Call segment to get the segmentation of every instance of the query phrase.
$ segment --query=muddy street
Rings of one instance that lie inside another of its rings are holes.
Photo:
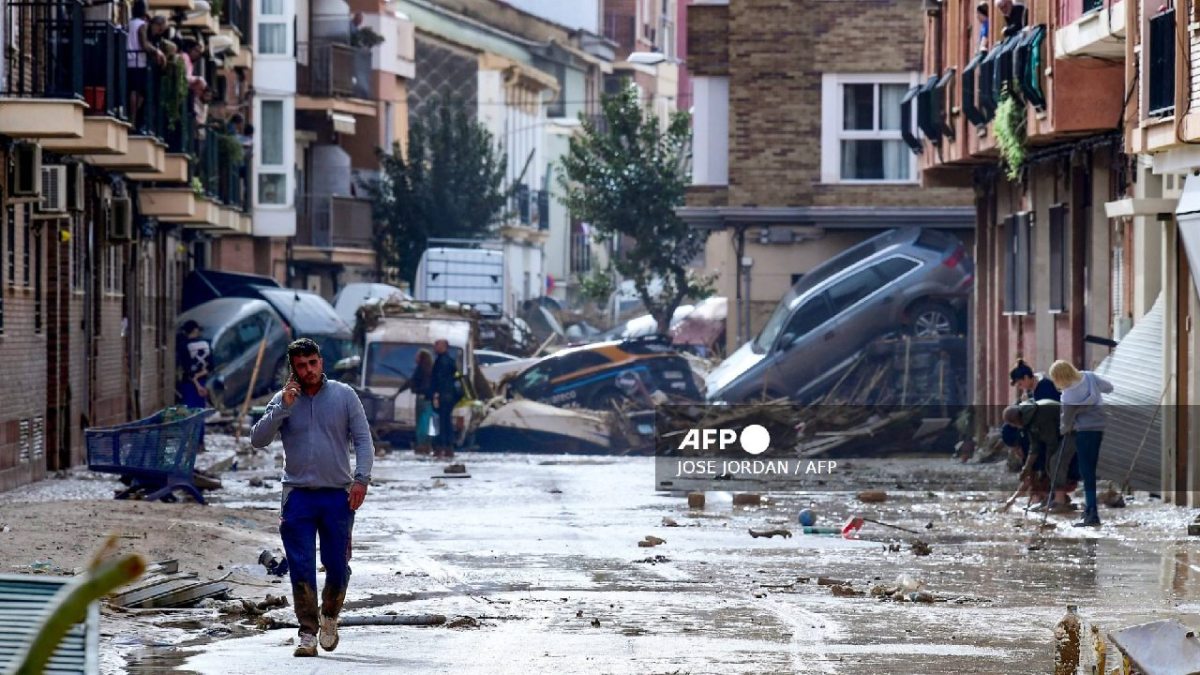
[[[264,673],[286,668],[307,673],[377,672],[482,673],[544,671],[567,673],[1047,673],[1053,661],[1052,629],[1069,603],[1105,630],[1159,618],[1200,619],[1200,542],[1183,536],[1193,512],[1137,497],[1124,510],[1106,510],[1103,529],[1081,532],[1069,526],[1071,516],[1049,516],[1055,527],[1032,552],[1027,545],[1038,521],[1031,515],[992,513],[1002,495],[921,489],[889,493],[885,503],[863,504],[844,491],[772,495],[762,507],[734,507],[732,494],[709,492],[704,510],[690,510],[683,496],[654,492],[652,459],[472,454],[461,456],[470,478],[439,478],[443,463],[396,455],[377,461],[374,485],[355,525],[351,588],[343,617],[440,613],[462,627],[346,627],[337,651],[299,662],[291,657],[295,628],[262,631],[238,627],[231,633],[176,628],[140,642],[121,632],[108,637],[128,662],[106,664],[114,672]],[[858,541],[802,533],[795,516],[802,507],[817,513],[819,525],[839,526],[851,515],[864,515],[921,532],[932,553],[918,557],[909,546],[914,536],[867,523]],[[1002,471],[998,466],[961,466],[940,459],[890,461],[888,470],[945,486],[956,473]],[[235,487],[218,495],[215,509],[264,510],[277,505],[278,491]],[[891,602],[870,596],[871,587],[894,585],[901,574],[940,602]],[[789,529],[792,537],[751,538],[750,529]],[[655,547],[637,545],[649,535],[666,540]],[[272,616],[289,621],[291,610],[276,610]]]

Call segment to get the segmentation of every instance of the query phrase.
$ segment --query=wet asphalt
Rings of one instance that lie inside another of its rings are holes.
[[[260,673],[696,673],[985,674],[1044,673],[1053,670],[1053,627],[1070,603],[1105,631],[1160,618],[1176,618],[1200,628],[1200,538],[1187,538],[1185,525],[1196,513],[1138,494],[1124,510],[1102,509],[1103,529],[1071,529],[1069,516],[1049,516],[1052,528],[1029,549],[1040,515],[994,512],[1005,494],[947,491],[962,476],[994,476],[1000,488],[1016,480],[998,465],[962,466],[940,458],[893,460],[886,468],[904,479],[883,504],[862,504],[849,492],[772,493],[763,507],[734,507],[729,492],[707,492],[705,509],[689,509],[682,495],[656,491],[653,459],[489,454],[460,455],[470,478],[435,478],[446,464],[399,453],[377,460],[374,485],[356,521],[351,586],[344,616],[431,614],[474,617],[479,627],[345,627],[337,650],[309,660],[291,657],[294,628],[254,632],[245,637],[136,652],[127,667],[131,672]],[[800,533],[795,513],[810,507],[824,526],[840,526],[850,515],[864,515],[919,531],[917,536],[867,523],[858,540]],[[868,594],[873,585],[892,585],[903,574],[942,601],[933,604],[883,601]],[[229,489],[217,497],[219,508],[272,508],[279,498],[269,490]],[[844,581],[865,596],[839,597],[819,581]],[[787,528],[792,537],[752,538],[748,529]],[[919,557],[909,548],[916,537],[932,545],[932,554]],[[667,540],[652,549],[636,545],[648,534]]]

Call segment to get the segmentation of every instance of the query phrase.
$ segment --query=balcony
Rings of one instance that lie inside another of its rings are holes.
[[[128,152],[128,102],[126,76],[126,52],[127,34],[124,28],[107,21],[85,21],[83,25],[83,45],[88,58],[83,62],[83,92],[86,106],[83,137],[78,139],[48,139],[42,143],[46,149],[65,154],[81,154],[120,155]]]
[[[293,259],[304,261],[374,266],[375,258],[375,249],[372,205],[370,201],[347,196],[325,195],[307,195],[299,200],[296,236],[293,241]]]
[[[371,49],[364,47],[357,47],[338,42],[326,41],[310,43],[297,43],[298,61],[297,81],[298,95],[296,105],[298,110],[336,111],[350,114],[375,115],[374,96],[371,81]]]
[[[84,26],[82,3],[71,0],[52,2],[32,0],[13,0],[4,5],[2,20],[7,28],[0,67],[4,72],[0,89],[0,135],[21,138],[51,138],[78,139],[84,136],[84,105],[83,98],[84,73],[83,44]]]
[[[1060,0],[1060,17],[1069,23],[1060,27],[1055,36],[1055,58],[1091,58],[1124,60],[1125,55],[1126,9],[1124,0]]]
[[[582,275],[590,273],[592,267],[592,254],[590,238],[587,233],[580,231],[572,233],[570,240],[570,273]]]
[[[244,149],[237,137],[214,128],[206,128],[201,138],[196,140],[197,156],[192,182],[193,189],[213,201],[233,211],[242,212],[249,210],[247,180],[250,170]]]
[[[549,215],[550,195],[548,191],[530,190],[526,184],[520,184],[515,189],[509,200],[510,217],[521,225],[535,228],[539,230],[549,230]]]
[[[251,43],[251,33],[250,0],[223,0],[219,13],[220,25],[223,29],[228,28],[236,31],[240,39],[240,44],[248,47]]]

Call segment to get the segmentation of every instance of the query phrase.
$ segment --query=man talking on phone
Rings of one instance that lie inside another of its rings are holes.
[[[280,532],[288,562],[299,629],[299,643],[293,652],[296,657],[316,657],[318,644],[328,652],[338,647],[337,619],[346,594],[350,573],[349,563],[354,512],[363,504],[370,479],[374,450],[366,416],[358,396],[348,385],[325,378],[318,344],[303,337],[289,344],[287,354],[292,374],[284,388],[272,398],[262,418],[254,426],[251,436],[252,446],[262,448],[281,435],[285,454]],[[319,613],[316,592],[316,537],[320,536],[320,558],[326,572]],[[350,443],[356,459],[353,474],[350,465]]]

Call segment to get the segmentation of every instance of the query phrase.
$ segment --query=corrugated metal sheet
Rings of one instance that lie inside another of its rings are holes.
[[[1163,374],[1164,300],[1161,293],[1152,308],[1131,330],[1095,371],[1114,384],[1114,392],[1106,396],[1107,423],[1097,472],[1100,479],[1122,481],[1130,473],[1130,486],[1134,489],[1158,492],[1161,488],[1161,431],[1163,416],[1159,406],[1164,387]]]
[[[32,636],[40,624],[52,598],[71,578],[24,575],[0,575],[0,672],[7,672],[20,651],[32,640]],[[49,675],[93,675],[99,672],[98,659],[99,616],[98,605],[92,602],[85,620],[75,625],[67,634],[53,656],[45,672]]]

